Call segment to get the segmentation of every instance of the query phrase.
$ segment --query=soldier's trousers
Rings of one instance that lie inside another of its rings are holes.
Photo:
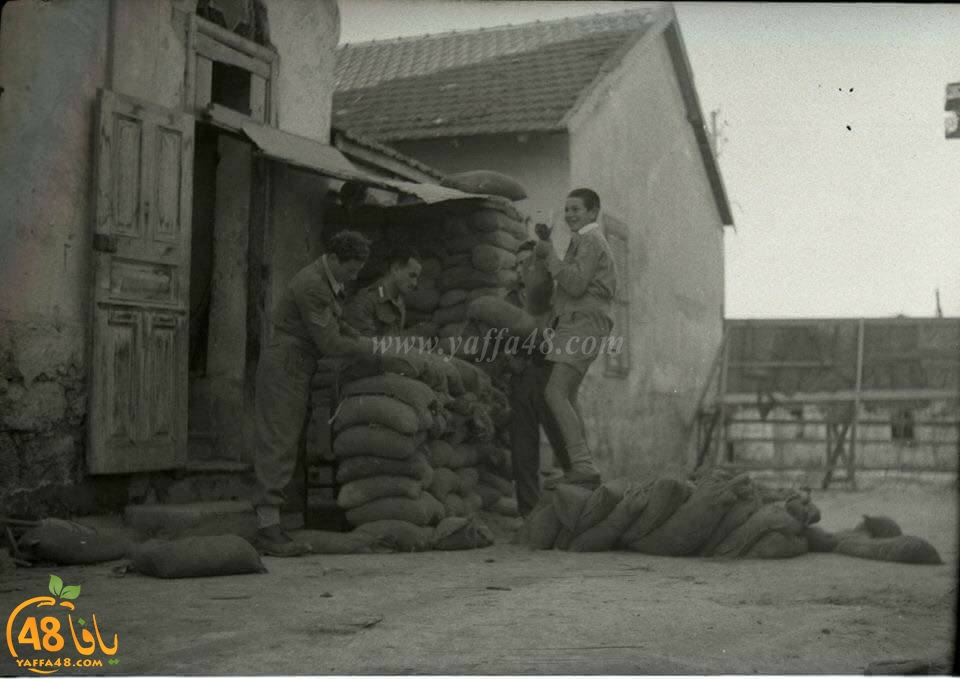
[[[566,470],[571,466],[564,444],[563,436],[554,416],[545,401],[545,390],[553,364],[539,359],[529,361],[521,374],[513,376],[510,386],[511,421],[510,426],[511,456],[519,512],[525,517],[538,503],[540,494],[540,430],[542,426],[558,463]]]
[[[311,379],[318,361],[303,341],[278,332],[276,337],[261,353],[256,374],[254,455],[258,492],[254,502],[256,506],[264,505],[281,506],[285,501],[284,490],[292,479],[297,463],[300,439],[307,422]]]

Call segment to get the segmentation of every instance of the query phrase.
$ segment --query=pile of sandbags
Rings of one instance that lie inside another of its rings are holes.
[[[664,477],[642,482],[614,480],[593,491],[565,484],[544,496],[525,521],[519,540],[533,548],[584,551],[628,550],[653,555],[728,558],[788,558],[814,551],[842,553],[863,558],[911,563],[937,564],[942,562],[934,547],[919,537],[902,535],[898,524],[888,519],[867,516],[858,528],[832,535],[815,526],[821,514],[806,492],[770,489],[750,479],[747,474],[736,475],[725,470],[711,470],[688,480]]]

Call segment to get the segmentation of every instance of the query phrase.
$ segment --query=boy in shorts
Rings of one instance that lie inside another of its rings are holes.
[[[563,260],[559,258],[546,231],[538,233],[542,240],[536,246],[536,255],[543,258],[556,283],[551,327],[555,330],[550,353],[544,358],[553,364],[546,388],[546,401],[561,430],[571,467],[564,476],[563,482],[594,488],[600,485],[601,479],[588,448],[584,421],[577,400],[577,394],[584,376],[597,355],[604,339],[609,336],[613,328],[612,302],[616,293],[617,279],[611,250],[597,222],[600,206],[599,196],[590,189],[580,188],[569,192],[565,206],[565,220],[572,232],[571,241]]]

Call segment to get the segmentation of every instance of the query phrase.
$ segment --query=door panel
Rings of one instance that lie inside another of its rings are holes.
[[[91,473],[121,473],[177,468],[186,462],[189,272],[194,118],[102,89],[98,109],[96,216],[94,226],[94,348],[91,369],[91,403],[89,425],[88,468]]]

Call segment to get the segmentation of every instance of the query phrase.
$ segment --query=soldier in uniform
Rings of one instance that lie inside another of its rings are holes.
[[[540,433],[542,427],[552,448],[554,458],[564,472],[569,472],[570,466],[561,430],[545,399],[545,392],[552,366],[537,347],[530,355],[521,350],[515,358],[514,375],[510,381],[509,399],[511,410],[510,432],[511,458],[516,490],[518,509],[522,516],[527,516],[538,503],[540,496],[539,474],[541,466]],[[545,327],[550,311],[550,290],[553,281],[535,269],[542,266],[542,260],[532,257],[535,241],[529,241],[521,245],[518,254],[518,286],[508,294],[507,300],[524,309],[538,320],[538,327]]]
[[[343,318],[344,322],[362,336],[372,337],[401,336],[404,327],[406,314],[403,296],[416,289],[421,271],[418,253],[413,248],[399,243],[390,252],[387,258],[387,272],[374,283],[356,293],[345,306]]]
[[[280,526],[280,509],[284,502],[284,490],[291,480],[296,466],[300,439],[307,416],[311,377],[316,369],[318,359],[325,357],[362,357],[368,360],[377,360],[372,343],[369,339],[342,332],[340,323],[344,284],[355,279],[369,256],[370,242],[358,232],[342,231],[331,238],[326,253],[296,274],[278,302],[273,321],[274,335],[260,356],[257,372],[255,398],[255,465],[258,488],[256,503],[258,526],[256,544],[261,553],[276,556],[299,556],[309,551],[309,546],[294,542]]]

